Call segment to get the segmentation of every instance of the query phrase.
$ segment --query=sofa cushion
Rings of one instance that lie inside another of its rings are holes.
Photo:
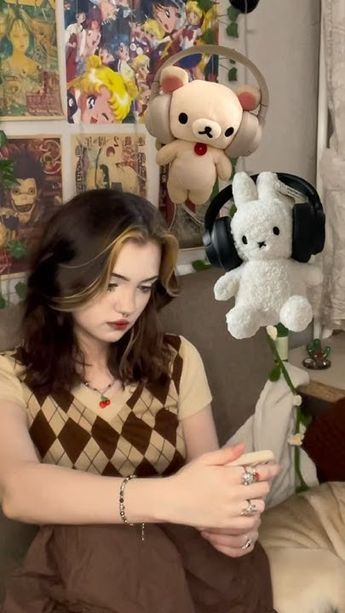
[[[180,333],[193,343],[200,352],[204,362],[213,398],[213,410],[220,440],[223,444],[254,411],[256,401],[272,367],[272,356],[266,338],[266,332],[262,329],[252,338],[240,340],[233,338],[226,329],[225,315],[232,306],[232,302],[217,302],[213,295],[213,285],[222,273],[220,269],[213,268],[180,277],[181,294],[161,311],[161,318],[165,330],[169,332]]]

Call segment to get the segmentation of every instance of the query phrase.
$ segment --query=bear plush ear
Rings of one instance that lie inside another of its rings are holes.
[[[168,66],[162,70],[160,77],[160,83],[163,93],[169,94],[188,83],[188,76],[187,72],[183,69],[179,67],[173,66]]]
[[[243,172],[238,172],[234,174],[232,185],[232,189],[235,206],[238,207],[250,201],[256,200],[258,196],[256,186],[254,181],[247,173]]]
[[[259,89],[253,86],[248,85],[240,86],[234,90],[241,104],[243,110],[247,111],[251,111],[255,110],[258,106],[260,102],[261,98],[261,93]]]

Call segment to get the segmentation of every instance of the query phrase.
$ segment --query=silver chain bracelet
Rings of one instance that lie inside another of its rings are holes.
[[[136,474],[132,474],[124,478],[120,485],[119,498],[119,510],[120,516],[124,524],[131,526],[135,525],[129,522],[126,515],[124,495],[125,493],[125,488],[128,482],[132,479],[136,478]],[[145,539],[145,525],[143,522],[141,525],[141,540],[144,541]]]

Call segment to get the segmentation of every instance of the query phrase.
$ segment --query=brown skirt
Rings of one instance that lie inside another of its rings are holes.
[[[263,549],[257,544],[253,552],[239,559],[232,559],[218,552],[191,527],[164,525],[145,525],[145,540],[141,541],[139,528],[115,525],[93,526],[45,526],[40,529],[31,546],[22,567],[15,572],[9,581],[3,606],[2,613],[233,613],[273,613],[269,564]]]

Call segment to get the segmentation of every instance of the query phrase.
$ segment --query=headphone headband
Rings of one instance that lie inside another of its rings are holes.
[[[159,95],[160,89],[160,79],[161,71],[168,66],[174,65],[177,62],[186,57],[198,54],[215,55],[223,56],[231,60],[237,61],[248,68],[258,83],[261,93],[261,99],[257,116],[260,122],[264,121],[269,104],[269,93],[267,84],[261,72],[252,61],[235,49],[230,49],[224,46],[210,44],[210,45],[203,44],[197,45],[192,48],[183,50],[169,57],[162,65],[155,74],[151,87],[151,93],[149,102]]]
[[[316,210],[323,210],[319,195],[314,187],[304,179],[296,175],[287,173],[277,172],[277,176],[280,181],[295,190],[304,193],[309,199]],[[211,232],[214,223],[221,209],[232,197],[232,185],[229,185],[220,191],[212,200],[205,214],[204,223],[206,231]],[[250,177],[256,182],[258,174],[254,174]]]

